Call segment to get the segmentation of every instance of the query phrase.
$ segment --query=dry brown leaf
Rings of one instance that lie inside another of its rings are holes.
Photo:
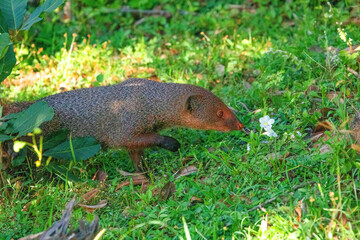
[[[193,196],[190,200],[190,206],[193,206],[197,204],[198,203],[204,203],[203,199],[199,198],[200,197]]]
[[[326,95],[326,96],[328,100],[332,100],[337,98],[341,93],[337,92],[331,92]]]
[[[161,189],[160,196],[162,200],[167,200],[176,192],[176,188],[174,183],[170,181]]]
[[[347,226],[348,221],[346,215],[344,213],[340,213],[340,211],[337,216],[337,218],[338,222],[339,222],[347,229],[349,229],[349,226]]]
[[[195,166],[191,165],[189,166],[188,166],[179,171],[175,176],[175,179],[177,179],[183,176],[186,176],[197,172],[198,170]]]
[[[147,178],[144,176],[142,175],[132,176],[133,184],[134,186],[138,185],[147,184],[149,182]],[[126,186],[130,186],[130,180],[127,180],[121,183],[116,187],[115,192],[119,189]]]
[[[319,122],[315,128],[313,132],[314,132],[314,133],[328,130],[332,130],[336,128],[334,126],[331,122],[327,121],[322,121],[324,122]]]
[[[102,208],[106,206],[107,205],[107,201],[105,200],[101,200],[97,205],[93,205],[77,204],[80,206],[84,208],[84,210],[90,213],[92,213],[94,210]]]
[[[94,177],[92,179],[93,181],[98,180],[101,182],[105,181],[108,176],[105,172],[106,171],[100,170],[98,170],[94,175]]]
[[[325,135],[324,132],[325,131],[320,131],[322,132],[316,132],[310,139],[310,141],[314,143],[315,142],[319,140],[319,139]]]
[[[171,55],[177,55],[178,54],[178,50],[177,50],[173,48],[171,48],[170,51]]]
[[[319,150],[321,155],[322,154],[327,153],[332,151],[332,147],[331,149],[330,145],[326,144],[324,144],[322,145],[321,146]]]
[[[95,189],[94,189],[84,194],[83,194],[81,198],[85,201],[89,201],[95,197],[99,191],[99,189],[97,188]]]
[[[355,150],[359,153],[360,153],[360,146],[356,144],[352,144],[351,147],[351,148]]]
[[[301,213],[302,215],[301,211],[302,213],[301,208],[301,207],[295,207],[295,211],[297,214],[297,221],[301,222],[299,221],[301,221],[301,215],[302,217]]]
[[[27,212],[32,204],[32,202],[27,202],[29,203],[25,204],[21,211],[23,212]]]

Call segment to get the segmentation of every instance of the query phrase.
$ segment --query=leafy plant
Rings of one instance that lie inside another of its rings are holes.
[[[16,59],[14,51],[13,45],[17,36],[19,32],[27,30],[34,24],[41,21],[40,14],[44,12],[48,13],[54,10],[63,3],[63,0],[46,0],[44,4],[35,9],[26,19],[25,15],[27,4],[27,0],[2,0],[0,3],[0,82],[2,82],[6,77],[10,75],[12,70],[16,63]]]
[[[44,143],[41,129],[39,127],[45,122],[51,121],[54,115],[54,110],[43,101],[38,101],[33,104],[27,109],[21,112],[10,114],[4,117],[0,118],[0,142],[12,140],[14,141],[13,147],[14,151],[19,153],[12,165],[19,165],[24,162],[26,155],[24,152],[20,152],[22,150],[26,147],[30,147],[36,155],[38,159],[35,163],[38,167],[42,164],[43,155],[48,157],[46,164],[48,165],[52,157],[59,159],[71,160],[78,161],[87,159],[95,155],[100,150],[100,146],[93,137],[76,138],[68,141],[66,141],[67,132],[61,131],[51,135],[50,139],[46,138]],[[30,137],[31,141],[29,142],[22,139],[25,136]],[[45,153],[42,152],[46,149]]]

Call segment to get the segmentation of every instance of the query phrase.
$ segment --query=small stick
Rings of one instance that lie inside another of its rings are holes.
[[[242,102],[238,101],[238,103],[239,103],[248,111],[246,112],[251,112],[246,105]]]
[[[356,76],[354,77],[360,78],[360,74],[358,73],[354,70],[349,67],[347,67],[347,70],[353,74],[354,75]]]

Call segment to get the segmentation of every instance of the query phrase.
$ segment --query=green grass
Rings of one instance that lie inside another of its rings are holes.
[[[74,196],[78,197],[94,188],[101,190],[89,204],[96,204],[101,200],[107,200],[107,206],[88,214],[83,208],[74,208],[71,226],[76,227],[80,218],[91,221],[96,214],[100,217],[100,229],[106,228],[103,239],[186,239],[184,219],[192,239],[360,239],[359,178],[359,155],[350,147],[356,140],[346,137],[347,121],[359,110],[360,82],[347,68],[360,72],[357,54],[333,54],[330,47],[342,50],[349,46],[339,37],[339,23],[356,46],[360,37],[355,21],[359,17],[357,5],[351,1],[330,5],[323,1],[264,2],[245,3],[247,10],[231,9],[226,1],[191,2],[187,1],[176,4],[161,0],[164,9],[174,13],[172,18],[154,16],[146,17],[143,23],[135,24],[141,18],[128,14],[102,13],[106,9],[91,1],[73,1],[74,20],[64,23],[56,12],[48,20],[37,24],[16,47],[19,64],[8,79],[1,86],[0,98],[10,101],[33,100],[65,90],[117,83],[130,77],[150,78],[166,82],[192,83],[209,89],[237,111],[237,116],[252,132],[248,135],[242,132],[224,133],[183,129],[166,130],[161,134],[173,136],[182,143],[181,150],[176,154],[157,148],[146,150],[145,163],[149,170],[150,183],[147,188],[131,185],[115,191],[117,185],[128,179],[117,172],[116,168],[130,172],[134,170],[125,151],[120,149],[104,150],[92,159],[77,163],[71,169],[72,173],[83,181],[76,182],[51,175],[42,167],[36,168],[31,159],[26,165],[9,169],[3,173],[7,183],[0,192],[0,239],[17,238],[42,231],[59,219],[66,203]],[[310,140],[315,126],[326,119],[333,123],[336,129],[325,133],[330,136],[313,144]],[[276,139],[261,135],[259,119],[266,115],[276,119],[272,129],[279,135]],[[168,200],[161,199],[159,191],[168,181],[173,181],[177,192]],[[155,1],[129,1],[126,5],[139,9],[151,9],[160,4]],[[191,164],[199,168],[196,174],[174,179],[175,172]],[[104,183],[90,180],[98,169],[104,170],[109,176]],[[119,8],[121,2],[101,0],[102,5],[108,8]],[[254,211],[247,210],[274,197],[277,199]],[[321,153],[319,142],[330,145],[330,152]],[[102,73],[105,81],[100,83],[95,78]],[[201,204],[192,202],[192,197],[202,198]],[[294,191],[292,188],[306,182],[311,182]],[[69,167],[68,163],[52,160],[62,166]],[[327,108],[333,109],[327,114],[318,113]],[[189,11],[188,15],[180,15],[179,10]],[[339,93],[333,99],[328,95],[335,92]],[[300,206],[301,216],[296,213]],[[74,42],[72,33],[77,34]]]

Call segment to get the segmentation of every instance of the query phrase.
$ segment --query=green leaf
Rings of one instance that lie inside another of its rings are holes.
[[[13,167],[19,166],[24,162],[27,155],[27,148],[23,148],[25,149],[21,149],[19,153],[18,153],[14,159],[12,159],[11,163]]]
[[[25,22],[22,27],[21,30],[27,30],[34,24],[42,20],[43,19],[38,16],[43,12],[47,12],[48,13],[54,10],[63,3],[63,0],[47,0],[44,4],[34,10],[34,11]]]
[[[85,160],[93,156],[100,151],[101,147],[93,137],[84,137],[82,138],[78,138],[72,139],[72,146],[76,160],[78,161]],[[70,141],[67,141],[59,145],[54,148],[47,150],[43,155],[47,156],[51,156],[58,159],[71,160],[73,160],[72,152],[70,146]]]
[[[6,135],[0,134],[0,142],[2,142],[13,139],[14,137]]]
[[[43,148],[44,150],[53,148],[64,142],[69,134],[69,130],[65,129],[61,129],[61,130],[55,132],[45,137],[43,145]]]
[[[9,76],[12,70],[16,63],[16,59],[13,47],[13,45],[10,45],[8,48],[7,52],[3,58],[1,59],[0,60],[0,83],[4,80],[5,80],[7,76]]]
[[[15,30],[19,29],[23,21],[26,10],[27,2],[27,0],[1,0],[0,3],[0,9],[5,19],[8,24],[9,28]]]
[[[31,132],[36,128],[40,126],[43,122],[49,121],[53,118],[54,114],[54,110],[50,107],[49,107],[47,103],[43,101],[39,101],[31,105],[29,108],[18,114],[13,124],[13,127],[12,134],[14,134],[18,133],[18,137],[26,135],[26,134]]]
[[[96,78],[97,82],[102,83],[104,79],[104,77],[102,73],[96,76]]]
[[[1,12],[0,10],[0,33],[8,33],[8,26],[7,22],[5,18]]]
[[[360,162],[356,162],[354,160],[353,164],[356,165],[354,166],[360,170]]]
[[[0,131],[3,130],[5,130],[8,124],[9,123],[4,122],[0,122]]]
[[[4,57],[7,52],[8,49],[11,44],[10,39],[10,37],[8,33],[4,33],[0,34],[0,59]]]

